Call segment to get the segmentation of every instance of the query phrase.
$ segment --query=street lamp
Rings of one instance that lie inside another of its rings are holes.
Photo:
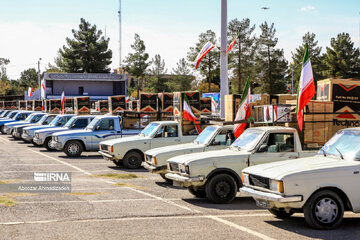
[[[41,87],[40,72],[40,62],[42,59],[43,58],[39,58],[38,63],[38,79],[39,93],[39,100],[41,100]]]

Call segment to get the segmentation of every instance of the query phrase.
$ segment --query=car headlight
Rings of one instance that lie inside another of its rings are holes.
[[[241,177],[242,177],[242,181],[244,185],[250,185],[249,182],[249,174],[242,172]]]
[[[39,133],[35,133],[35,137],[38,138],[39,138]]]
[[[274,180],[270,180],[269,185],[269,187],[271,191],[275,191],[278,192],[283,193],[284,191],[283,181]]]
[[[28,130],[23,130],[23,133],[26,134],[28,133]]]

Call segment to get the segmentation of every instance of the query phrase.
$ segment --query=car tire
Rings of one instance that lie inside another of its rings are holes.
[[[312,227],[317,229],[321,229],[328,230],[335,228],[340,225],[343,219],[344,209],[344,205],[342,200],[337,193],[329,190],[322,190],[312,195],[308,200],[305,205],[303,209],[306,222]]]
[[[123,159],[123,164],[125,168],[132,169],[136,169],[140,167],[142,163],[143,159],[140,153],[135,151],[130,151],[132,152],[128,152]]]
[[[70,141],[66,143],[64,149],[65,154],[69,157],[79,157],[83,151],[83,147],[81,143],[78,141]]]
[[[205,189],[200,189],[196,190],[192,188],[188,188],[188,191],[193,195],[198,198],[206,198],[206,193]]]
[[[49,137],[45,139],[44,143],[44,147],[49,151],[55,151],[56,149],[51,147],[52,137]]]
[[[4,126],[1,126],[0,128],[0,132],[3,134],[5,134],[4,130]]]
[[[290,217],[295,213],[291,211],[289,213],[284,210],[272,209],[268,209],[270,213],[272,213],[276,218],[281,219],[285,219]]]
[[[218,174],[220,175],[216,175],[209,180],[207,182],[205,187],[206,195],[211,202],[222,204],[229,203],[236,197],[237,191],[237,186],[236,182],[233,177],[227,174]]]

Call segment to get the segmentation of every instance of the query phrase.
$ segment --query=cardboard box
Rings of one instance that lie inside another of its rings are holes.
[[[183,116],[182,115],[183,108],[184,96],[186,95],[187,98],[195,116],[199,117],[200,115],[200,95],[198,91],[187,91],[185,92],[174,92],[173,104],[174,108],[174,116],[179,117]]]
[[[49,113],[55,114],[59,114],[61,111],[61,100],[59,99],[50,99],[49,102]]]
[[[75,114],[81,115],[86,114],[84,115],[92,113],[91,112],[91,108],[90,97],[78,97],[74,98],[74,106]]]
[[[18,103],[18,109],[21,110],[26,110],[26,101],[24,100],[20,100]]]
[[[97,107],[96,105],[97,110],[104,114],[109,113],[109,104],[108,100],[101,100],[96,102],[97,104],[96,103]]]
[[[26,110],[31,111],[33,111],[33,100],[26,100]]]
[[[158,103],[158,94],[152,93],[141,93],[139,102],[140,104],[140,112],[156,112],[159,110],[157,109]]]
[[[40,100],[33,100],[33,106],[32,104],[33,108],[33,111],[41,111],[43,110],[42,101]]]
[[[240,104],[241,99],[241,95],[240,94],[237,94],[233,95],[225,95],[225,121],[234,121],[236,116],[237,111]]]
[[[72,98],[65,98],[65,105],[64,103],[65,113],[68,114],[73,114],[74,112],[74,99]]]
[[[212,111],[211,106],[211,99],[210,97],[206,97],[204,98],[200,98],[200,110],[202,115],[211,115]]]
[[[118,112],[126,110],[126,97],[123,95],[120,95],[116,96],[112,96],[108,97],[108,103],[109,113],[113,114],[117,114],[115,113]]]
[[[158,110],[162,109],[161,110],[161,112],[173,113],[174,109],[173,106],[173,102],[174,94],[172,93],[159,93],[158,104]]]

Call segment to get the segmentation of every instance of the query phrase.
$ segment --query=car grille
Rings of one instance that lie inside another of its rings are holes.
[[[265,178],[260,176],[253,175],[249,175],[249,181],[250,185],[256,186],[259,187],[269,189],[269,178]]]
[[[171,171],[177,171],[178,172],[179,171],[179,167],[178,163],[170,162],[169,165]]]
[[[152,158],[152,156],[150,155],[146,155],[146,161],[151,162]]]
[[[108,150],[107,145],[104,144],[100,144],[100,150],[107,151]]]

